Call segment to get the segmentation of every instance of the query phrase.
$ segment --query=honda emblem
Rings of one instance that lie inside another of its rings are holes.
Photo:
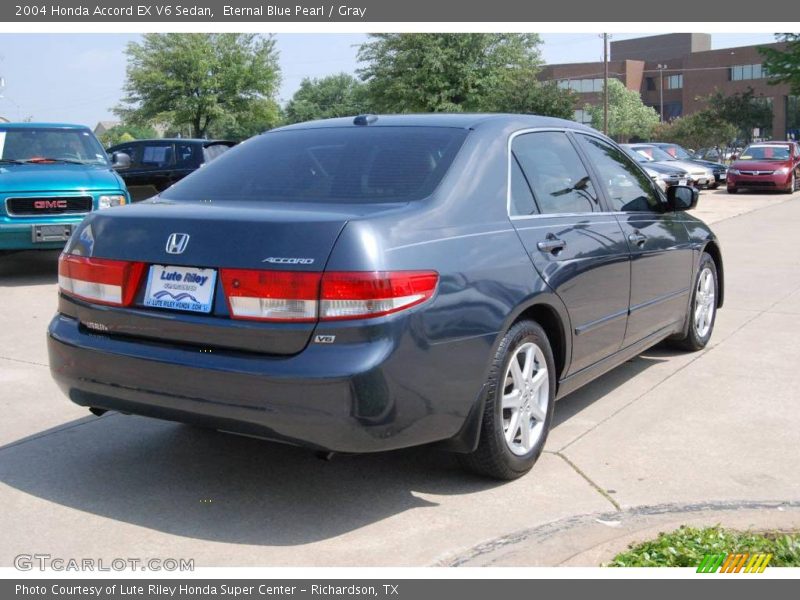
[[[170,254],[182,254],[185,250],[188,244],[190,238],[189,234],[183,233],[172,233],[168,238],[166,245],[166,252]]]

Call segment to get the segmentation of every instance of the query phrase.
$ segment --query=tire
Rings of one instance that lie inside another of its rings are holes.
[[[792,173],[788,188],[788,189],[783,191],[788,194],[793,194],[794,192],[797,188],[797,181],[795,173]]]
[[[475,452],[458,456],[463,466],[479,475],[502,480],[513,480],[526,474],[531,469],[543,450],[552,421],[554,408],[556,380],[555,364],[550,343],[543,329],[535,321],[519,321],[506,333],[493,359],[485,390],[485,403],[479,442]],[[509,437],[505,434],[512,426],[515,430]],[[523,429],[525,424],[529,427],[526,438]],[[519,370],[513,367],[512,360],[516,360]],[[532,367],[526,369],[529,359]],[[547,373],[540,374],[544,366]],[[519,385],[520,380],[528,385]],[[509,399],[516,396],[517,402]],[[520,394],[513,394],[519,388]],[[502,406],[506,397],[506,407]]]
[[[732,194],[736,194],[738,190],[735,188],[727,187],[727,193]]]
[[[671,339],[672,344],[681,349],[689,351],[697,351],[703,349],[708,343],[713,332],[717,310],[718,286],[718,275],[715,263],[710,255],[704,252],[701,257],[694,283],[691,300],[687,313],[687,333],[681,337]],[[702,303],[705,308],[701,309],[698,302]],[[705,278],[710,276],[710,280]]]
[[[720,185],[719,182],[714,182],[716,183],[710,184],[707,187],[707,189],[711,190],[715,190],[718,189],[719,185]]]

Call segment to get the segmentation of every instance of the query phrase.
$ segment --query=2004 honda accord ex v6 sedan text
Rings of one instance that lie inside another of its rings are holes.
[[[75,230],[59,262],[60,307],[48,330],[51,372],[71,400],[97,414],[111,410],[172,420],[307,446],[323,452],[365,453],[431,443],[459,453],[467,466],[488,476],[510,479],[526,473],[540,455],[553,417],[554,401],[665,338],[690,351],[707,345],[723,298],[723,272],[719,243],[706,225],[685,212],[697,203],[697,190],[675,185],[665,195],[637,163],[608,138],[573,122],[536,116],[444,114],[392,116],[365,115],[286,126],[249,139],[149,201],[90,214]]]

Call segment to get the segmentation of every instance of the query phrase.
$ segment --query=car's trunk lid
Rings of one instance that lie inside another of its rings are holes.
[[[132,306],[124,308],[100,306],[64,298],[61,303],[61,310],[78,318],[88,327],[103,333],[148,338],[152,341],[195,345],[210,349],[215,348],[285,355],[298,353],[306,346],[315,326],[315,322],[283,323],[236,320],[231,318],[219,273],[221,268],[322,272],[334,245],[347,221],[394,208],[398,205],[327,205],[310,203],[282,204],[247,202],[226,202],[222,203],[153,201],[95,213],[85,220],[70,242],[67,252],[101,258],[143,262],[147,265]],[[153,265],[214,269],[217,275],[210,312],[205,314],[145,306],[145,291],[149,271]],[[168,253],[168,243],[173,233],[189,237],[181,253]]]

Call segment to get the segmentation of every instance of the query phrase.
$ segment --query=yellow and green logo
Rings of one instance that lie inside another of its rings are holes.
[[[732,554],[721,553],[719,554],[706,554],[697,569],[697,573],[763,573],[770,561],[773,555],[768,553],[738,553]]]

